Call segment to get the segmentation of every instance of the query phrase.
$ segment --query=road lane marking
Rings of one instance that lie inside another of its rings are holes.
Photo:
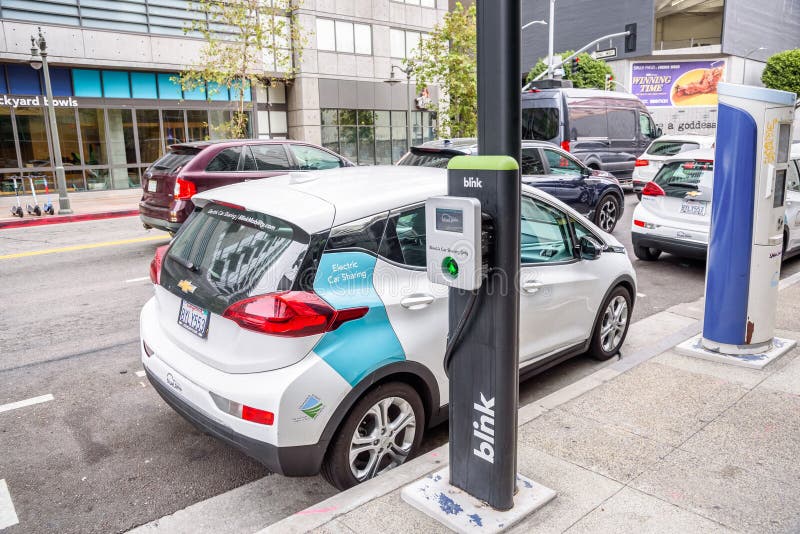
[[[77,245],[48,249],[23,252],[4,255],[0,255],[0,260],[23,258],[33,256],[69,252],[122,245],[169,239],[169,234],[155,235],[129,239]]]
[[[135,278],[133,279],[125,280],[125,283],[133,283],[140,282],[148,280],[150,280],[150,277],[148,276],[144,276],[146,277]]]
[[[136,371],[136,373],[135,373],[137,377],[144,377],[146,374],[144,370],[139,370],[141,371]]]
[[[7,484],[5,479],[0,479],[0,530],[18,524],[18,517],[15,510]]]
[[[640,293],[637,292],[637,297],[641,298],[646,297],[646,294]]]
[[[15,402],[7,404],[0,405],[0,413],[28,406],[42,403],[55,400],[52,394],[44,395]]]

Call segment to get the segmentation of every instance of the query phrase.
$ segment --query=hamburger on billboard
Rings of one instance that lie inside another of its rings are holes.
[[[633,62],[631,68],[631,92],[639,98],[648,108],[661,107],[717,106],[717,84],[724,79],[725,60],[701,60],[693,61]]]

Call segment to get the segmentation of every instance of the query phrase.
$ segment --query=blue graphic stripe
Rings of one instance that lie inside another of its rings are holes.
[[[719,107],[714,169],[713,200],[708,255],[705,313],[703,336],[707,339],[723,344],[740,345],[745,344],[754,210],[757,127],[753,118],[745,111],[720,102]]]
[[[368,306],[369,310],[365,316],[357,320],[346,322],[336,330],[325,334],[312,350],[353,386],[374,370],[386,364],[405,359],[404,351],[391,325],[385,308],[372,283],[376,258],[363,252],[324,253],[317,270],[314,286],[314,291],[336,309],[342,309]]]

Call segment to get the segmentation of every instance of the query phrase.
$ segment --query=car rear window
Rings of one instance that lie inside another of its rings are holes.
[[[162,269],[162,285],[174,293],[215,313],[222,313],[227,306],[246,297],[291,289],[297,276],[309,242],[309,235],[287,221],[261,213],[215,203],[210,203],[188,221],[175,238],[169,250]],[[187,280],[197,287],[192,293],[185,293],[177,284],[183,280]]]
[[[692,160],[686,161],[671,162],[664,165],[654,179],[654,182],[662,188],[667,196],[679,198],[684,198],[687,192],[705,190],[710,191],[713,183],[713,162],[706,160]]]
[[[433,152],[413,149],[398,161],[397,165],[406,166],[430,167],[437,168],[446,168],[450,159],[457,154],[450,152]]]
[[[548,141],[557,137],[559,133],[559,109],[555,107],[522,108],[522,140],[541,140]]]
[[[701,148],[700,147],[699,143],[678,141],[656,141],[651,144],[647,151],[647,154],[659,156],[672,156],[684,152]]]
[[[170,174],[174,173],[177,169],[184,166],[196,156],[200,151],[200,149],[187,147],[172,147],[164,156],[159,159],[152,165],[151,170],[157,171],[161,173]]]

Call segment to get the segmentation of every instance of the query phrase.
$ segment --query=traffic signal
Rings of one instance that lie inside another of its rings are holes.
[[[573,73],[577,72],[579,66],[580,60],[579,56],[577,56],[571,59],[570,68],[571,72]]]
[[[625,37],[624,51],[627,53],[635,52],[636,48],[637,23],[635,23],[625,25],[625,31],[630,33]]]
[[[605,82],[604,86],[605,90],[613,90],[613,85],[614,79],[613,75],[609,74],[605,74]]]

